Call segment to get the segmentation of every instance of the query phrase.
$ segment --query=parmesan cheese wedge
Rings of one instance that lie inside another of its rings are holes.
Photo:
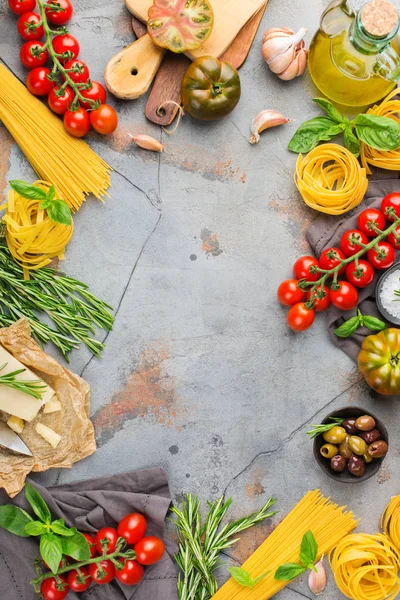
[[[54,448],[57,447],[61,440],[61,436],[53,430],[45,425],[41,423],[37,423],[35,429],[38,434]]]
[[[19,390],[0,385],[0,410],[19,418],[29,422],[35,418],[43,405],[50,401],[54,397],[55,393],[53,389],[46,384],[41,401]],[[10,354],[5,348],[0,345],[0,365],[7,363],[0,373],[5,374],[21,369],[25,369],[25,371],[17,375],[17,380],[23,381],[32,380],[41,380],[38,376]]]
[[[43,410],[43,413],[51,413],[58,412],[62,410],[62,406],[60,401],[56,398],[53,398],[53,399],[46,403]]]
[[[7,425],[14,431],[18,434],[22,433],[24,426],[25,425],[23,420],[17,417],[13,416],[12,416],[7,420]]]

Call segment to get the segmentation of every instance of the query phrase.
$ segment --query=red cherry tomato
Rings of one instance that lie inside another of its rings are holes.
[[[377,269],[385,269],[391,267],[395,260],[396,254],[394,248],[388,243],[384,241],[381,241],[377,243],[378,249],[372,248],[367,252],[367,256],[368,260],[373,267]]]
[[[358,217],[357,224],[357,228],[371,238],[375,237],[379,234],[371,228],[372,224],[380,230],[385,230],[385,218],[383,214],[378,210],[374,208],[368,208],[360,213]]]
[[[61,62],[63,63],[67,61],[75,59],[79,54],[80,50],[80,46],[78,41],[75,37],[70,34],[65,34],[61,35],[58,35],[53,38],[52,43],[53,48],[56,53],[61,56],[58,57]],[[67,56],[63,56],[66,52],[71,53]]]
[[[313,293],[312,297],[314,301],[314,310],[317,312],[321,312],[327,309],[331,304],[329,292],[329,288],[326,286],[323,287],[324,294],[325,294],[323,298],[318,297],[318,293],[321,289],[321,286],[317,286],[319,287]],[[311,298],[311,288],[307,293],[306,298],[308,302]]]
[[[71,80],[76,83],[84,83],[88,81],[89,77],[89,70],[86,64],[82,61],[75,59],[67,61],[64,65],[65,69],[69,70],[72,69],[76,69],[76,71],[70,72],[68,74]]]
[[[27,41],[32,40],[39,40],[43,37],[44,33],[44,29],[42,25],[38,25],[41,21],[40,15],[34,12],[29,12],[21,15],[18,21],[17,26],[18,31],[22,38]]]
[[[134,545],[134,550],[136,553],[136,558],[139,563],[143,565],[151,565],[159,561],[162,557],[164,553],[165,549],[164,543],[159,538],[152,536],[148,536],[142,538],[139,542]]]
[[[339,248],[333,247],[331,248],[326,248],[321,254],[319,261],[321,269],[326,270],[330,270],[338,266],[341,261],[345,260],[346,257],[342,251]],[[340,274],[344,273],[345,267],[343,267],[337,272]]]
[[[17,15],[21,15],[27,12],[33,11],[36,5],[36,0],[8,0],[8,4],[11,10]]]
[[[92,580],[86,567],[80,567],[80,574],[75,570],[69,571],[67,578],[69,588],[73,591],[78,593],[86,591],[90,587]]]
[[[144,575],[144,570],[142,566],[135,560],[126,560],[124,563],[124,559],[120,558],[118,561],[125,565],[122,570],[116,569],[115,576],[119,581],[125,585],[129,586],[136,585],[143,579]]]
[[[310,256],[303,256],[296,261],[293,266],[293,273],[296,279],[305,279],[310,282],[317,281],[320,277],[320,273],[313,273],[309,270],[312,268],[319,268],[319,263],[314,257]]]
[[[346,277],[349,283],[353,285],[358,288],[362,288],[366,287],[373,281],[375,273],[374,269],[369,262],[359,259],[358,262],[358,269],[354,261],[348,264],[346,268]]]
[[[126,540],[128,544],[132,545],[136,543],[144,537],[146,530],[147,526],[147,522],[144,516],[138,513],[132,513],[127,515],[122,519],[118,525],[118,535],[122,537]]]
[[[97,555],[95,543],[95,538],[89,534],[85,532],[82,532],[83,537],[84,536],[88,543],[90,551],[90,556],[91,558],[95,558]]]
[[[61,96],[57,96],[58,87],[53,87],[48,96],[48,103],[51,110],[57,114],[64,115],[69,108],[75,96],[73,90],[67,86],[63,91]]]
[[[45,11],[48,21],[53,24],[58,25],[63,25],[67,23],[71,18],[73,14],[73,8],[71,2],[68,0],[47,0],[47,4],[55,4],[59,6],[61,10],[55,10],[50,8],[46,8]]]
[[[22,64],[27,68],[31,69],[45,65],[48,59],[48,53],[47,49],[42,50],[44,46],[44,43],[40,41],[26,41],[22,46],[20,50],[20,59]]]
[[[97,584],[104,585],[110,582],[114,579],[115,575],[115,568],[112,562],[108,560],[104,560],[97,564],[93,563],[88,566],[88,570],[92,580]]]
[[[292,306],[297,303],[302,301],[305,296],[305,292],[299,288],[298,280],[294,279],[290,279],[282,282],[278,288],[277,295],[279,302],[284,305],[288,306]]]
[[[287,317],[287,321],[288,325],[292,330],[297,332],[306,330],[313,324],[315,317],[315,311],[307,307],[305,303],[301,302],[291,307],[288,313]]]
[[[389,221],[394,221],[396,217],[390,216],[386,213],[386,209],[390,208],[394,209],[397,218],[400,218],[400,192],[395,192],[390,194],[389,194],[383,198],[381,205],[381,210],[385,217]]]
[[[338,308],[344,311],[351,310],[357,306],[358,302],[358,293],[356,288],[350,283],[346,281],[338,281],[338,289],[334,290],[330,289],[330,298],[333,305]]]
[[[67,595],[69,590],[66,578],[62,575],[59,575],[61,582],[57,582],[57,580],[53,577],[48,578],[42,581],[40,590],[44,600],[64,600]]]
[[[362,232],[353,228],[352,230],[347,230],[343,235],[340,241],[340,247],[344,254],[348,257],[352,256],[361,250],[362,246],[357,243],[358,241],[362,244],[367,244],[368,240],[367,236]]]
[[[95,537],[96,550],[101,557],[105,549],[107,554],[112,554],[115,550],[118,538],[118,533],[116,529],[110,527],[106,527],[99,530]]]
[[[90,122],[93,128],[99,133],[105,135],[113,133],[116,129],[118,124],[118,118],[116,113],[114,109],[110,106],[106,104],[101,104],[98,108],[90,112]]]
[[[80,90],[81,95],[89,100],[98,101],[103,105],[106,101],[106,91],[102,84],[92,80],[90,89],[84,89]],[[93,108],[93,105],[89,102],[80,101],[82,106],[87,109]]]
[[[389,234],[387,238],[387,242],[393,246],[396,250],[400,250],[400,226],[399,224],[395,229],[395,231]],[[399,236],[398,238],[396,238],[395,233]]]
[[[78,108],[76,111],[72,111],[68,110],[64,115],[64,124],[65,128],[71,136],[78,137],[82,137],[88,133],[90,129],[90,121],[89,116],[86,110],[82,108]]]
[[[37,67],[30,71],[27,77],[26,84],[29,91],[33,94],[37,96],[41,96],[48,95],[55,83],[47,78],[50,74],[50,69],[43,67]]]

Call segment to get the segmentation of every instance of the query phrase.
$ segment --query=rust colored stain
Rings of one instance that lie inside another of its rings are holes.
[[[134,145],[130,136],[130,130],[127,128],[119,127],[112,135],[110,139],[113,149],[117,151],[117,152],[121,152],[127,149],[131,144]]]
[[[378,478],[378,484],[382,484],[390,480],[391,480],[391,472],[388,467],[384,467],[379,471]]]
[[[245,531],[240,533],[240,539],[233,547],[232,556],[242,564],[265,540],[270,535],[274,528],[273,524],[258,524]]]
[[[300,197],[282,198],[272,200],[268,205],[283,218],[288,228],[293,234],[301,248],[308,251],[309,247],[306,237],[306,231],[313,220],[317,215],[316,211],[313,216],[311,212],[303,202]]]
[[[259,496],[260,496],[265,492],[265,488],[263,487],[262,482],[264,478],[264,473],[260,470],[253,472],[252,481],[247,483],[245,486],[246,494],[250,499],[254,499]]]
[[[219,241],[218,241],[216,233],[212,234],[210,230],[203,228],[200,235],[202,242],[202,250],[206,253],[207,257],[211,255],[215,257],[219,256],[224,251],[220,247]]]
[[[6,191],[8,180],[8,166],[11,150],[13,143],[13,139],[4,126],[0,126],[0,146],[2,150],[2,155],[3,157],[0,163],[0,204],[6,199]]]
[[[240,178],[241,183],[245,184],[243,183],[245,183],[247,178],[247,174],[245,173],[244,172]]]
[[[184,170],[200,174],[207,179],[225,181],[237,180],[243,182],[243,178],[246,174],[239,164],[235,164],[233,160],[230,156],[225,156],[221,157],[221,148],[207,148],[206,152],[204,148],[188,144],[181,146],[176,146],[171,144],[171,146],[163,156],[163,162],[170,165],[175,166]]]
[[[127,381],[113,397],[110,402],[96,411],[92,420],[96,429],[99,445],[102,445],[114,436],[116,432],[122,430],[125,422],[137,418],[141,418],[156,423],[172,427],[175,417],[184,410],[176,407],[177,396],[175,378],[168,376],[164,371],[163,364],[169,357],[168,349],[164,346],[146,348],[141,356],[138,367],[130,376]]]

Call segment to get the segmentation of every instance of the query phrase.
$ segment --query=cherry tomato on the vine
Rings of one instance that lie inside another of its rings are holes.
[[[51,110],[57,114],[64,115],[70,107],[71,103],[74,99],[75,95],[72,89],[68,86],[62,90],[62,95],[57,95],[59,88],[55,87],[51,90],[48,96],[48,103]]]
[[[63,55],[67,52],[71,53],[69,57],[63,58],[63,56],[59,56],[59,60],[63,63],[69,60],[75,59],[79,54],[80,50],[80,46],[78,40],[72,35],[67,33],[67,34],[58,35],[53,38],[52,43],[53,48],[55,52],[59,55]]]
[[[45,45],[40,41],[27,41],[21,46],[20,53],[20,59],[22,64],[27,68],[31,69],[45,65],[48,59],[48,53],[47,49],[43,49]]]
[[[326,248],[321,254],[319,260],[320,265],[321,269],[326,270],[330,270],[336,267],[341,262],[346,258],[344,254],[340,249],[336,247]],[[344,273],[345,267],[343,267],[337,272],[340,274]]]
[[[151,565],[159,561],[162,557],[164,553],[165,549],[164,544],[162,540],[154,536],[148,536],[142,538],[139,542],[134,545],[134,550],[136,553],[136,559],[140,564],[145,565]]]
[[[340,247],[343,252],[347,257],[351,257],[362,249],[362,246],[357,243],[358,242],[364,245],[368,243],[368,238],[363,232],[356,229],[348,230],[342,235],[340,242]]]
[[[112,554],[115,550],[117,541],[119,536],[116,528],[106,527],[99,530],[96,535],[95,538],[96,549],[99,555],[102,555],[105,549],[107,554]]]
[[[358,288],[363,288],[368,286],[373,280],[375,273],[374,269],[369,262],[368,262],[359,258],[358,263],[358,268],[355,261],[348,264],[346,268],[346,277],[349,283],[353,285]]]
[[[304,302],[300,302],[291,307],[288,313],[287,318],[287,322],[289,327],[294,331],[298,332],[303,331],[307,329],[313,324],[315,317],[315,310],[308,308]]]
[[[368,251],[367,256],[368,260],[373,267],[377,269],[385,269],[390,267],[394,263],[396,256],[395,250],[389,243],[384,241],[377,242],[378,249],[372,248]]]
[[[379,234],[370,226],[373,225],[381,231],[385,229],[385,218],[381,211],[374,208],[368,208],[360,213],[358,217],[357,224],[357,228],[368,236],[372,238],[377,236]]]
[[[293,273],[296,279],[305,279],[308,281],[317,281],[320,277],[319,272],[313,273],[309,270],[312,268],[319,268],[319,264],[318,260],[311,256],[303,256],[296,261],[293,266]]]
[[[91,81],[91,87],[87,89],[81,89],[80,92],[83,97],[89,100],[98,101],[103,105],[106,101],[106,91],[102,84],[96,81]],[[93,108],[90,102],[85,102],[81,100],[80,102],[82,106],[87,109]]]
[[[71,136],[78,137],[83,137],[89,132],[90,128],[90,121],[88,112],[81,107],[74,111],[67,110],[67,111],[64,115],[64,124],[65,128]]]
[[[97,109],[90,111],[90,122],[93,128],[100,134],[105,135],[113,133],[116,129],[118,125],[118,118],[116,113],[114,109],[110,106],[106,104],[101,104]]]
[[[39,40],[43,37],[44,33],[43,25],[41,25],[41,19],[40,15],[34,12],[29,12],[21,15],[18,21],[17,26],[18,31],[22,38],[27,41],[32,40]]]
[[[42,581],[40,590],[44,600],[64,600],[67,595],[69,590],[66,578],[62,575],[59,576],[61,582],[59,582],[53,577],[48,578]]]
[[[136,513],[132,513],[127,515],[119,522],[118,527],[118,535],[122,537],[126,540],[128,544],[132,545],[141,540],[144,536],[146,531],[147,525],[146,519],[142,514]]]
[[[144,575],[144,570],[142,566],[135,560],[128,560],[124,561],[121,557],[118,561],[125,565],[122,570],[116,569],[115,576],[120,582],[127,586],[136,585],[143,579]]]
[[[49,22],[56,25],[63,25],[67,23],[71,18],[73,14],[73,8],[70,0],[47,0],[47,4],[56,5],[60,6],[60,10],[56,10],[50,7],[45,9],[46,15]]]
[[[330,289],[330,298],[333,305],[338,308],[344,311],[351,310],[357,306],[358,302],[358,292],[356,288],[350,283],[346,281],[338,281],[338,289]]]
[[[396,250],[400,250],[400,225],[399,225],[395,228],[394,232],[390,233],[387,238],[388,243],[392,245]],[[397,239],[395,233],[399,236]]]
[[[33,11],[36,5],[36,0],[8,0],[8,4],[10,8],[15,14],[20,15],[30,11]]]
[[[381,210],[385,217],[389,221],[394,221],[396,217],[388,216],[385,209],[391,208],[394,209],[397,218],[400,218],[400,192],[395,192],[390,194],[389,194],[383,198],[381,205]]]
[[[84,567],[80,567],[80,573],[74,569],[68,573],[67,579],[69,588],[73,591],[78,593],[86,591],[90,587],[92,580],[90,576],[87,568],[83,566]]]
[[[290,279],[282,282],[279,286],[277,292],[277,296],[280,303],[287,306],[292,306],[297,303],[303,301],[305,294],[305,292],[299,288],[298,280],[294,279]]]
[[[331,302],[329,292],[329,288],[324,285],[323,289],[324,295],[321,299],[318,295],[318,293],[321,289],[320,285],[311,295],[311,288],[307,293],[306,297],[307,301],[313,299],[314,303],[314,307],[313,307],[316,312],[321,312],[325,310],[330,306]]]
[[[107,560],[102,560],[99,564],[93,563],[88,566],[89,574],[91,575],[91,579],[96,583],[101,585],[105,585],[113,580],[115,576],[115,566],[111,561]]]
[[[90,551],[90,556],[91,558],[95,558],[97,554],[96,549],[95,542],[95,538],[89,534],[85,532],[82,532],[83,537],[84,536],[88,543]]]
[[[41,96],[48,95],[51,90],[54,86],[54,82],[49,80],[48,76],[50,75],[50,69],[46,67],[38,67],[31,70],[28,74],[26,82],[26,86],[31,93],[37,96]]]
[[[89,77],[89,70],[86,64],[82,61],[75,59],[73,59],[66,62],[64,66],[66,70],[76,69],[76,71],[68,72],[68,74],[72,81],[76,83],[84,83],[88,81]]]

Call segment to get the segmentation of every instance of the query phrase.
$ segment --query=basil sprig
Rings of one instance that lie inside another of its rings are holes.
[[[254,578],[244,569],[240,567],[234,567],[229,567],[228,570],[233,579],[240,585],[252,589],[262,580],[271,572],[268,571],[259,576]]]
[[[318,550],[318,546],[314,536],[311,530],[308,530],[303,536],[300,549],[299,559],[301,563],[300,565],[296,563],[286,563],[280,566],[277,570],[274,577],[275,580],[284,581],[290,581],[292,580],[309,569],[311,569],[317,572],[314,562],[316,561]]]
[[[346,338],[350,336],[356,332],[358,328],[362,326],[366,326],[370,331],[377,332],[386,329],[386,324],[378,318],[368,315],[363,315],[359,309],[356,316],[352,317],[344,322],[344,323],[334,330],[334,332],[337,336],[342,338]]]
[[[21,180],[12,180],[9,182],[12,189],[21,197],[32,200],[33,199],[41,201],[39,206],[41,210],[46,210],[50,219],[58,223],[66,225],[71,225],[72,221],[71,212],[67,203],[63,200],[56,198],[56,190],[54,185],[51,186],[47,192],[37,185],[33,185]]]
[[[326,112],[328,116],[318,116],[303,123],[298,129],[289,143],[288,149],[297,153],[309,152],[321,142],[331,140],[343,131],[345,147],[351,151],[356,157],[360,155],[360,141],[376,149],[386,151],[400,148],[400,124],[393,119],[366,113],[360,114],[353,120],[343,117],[329,100],[321,98],[312,99]]]

